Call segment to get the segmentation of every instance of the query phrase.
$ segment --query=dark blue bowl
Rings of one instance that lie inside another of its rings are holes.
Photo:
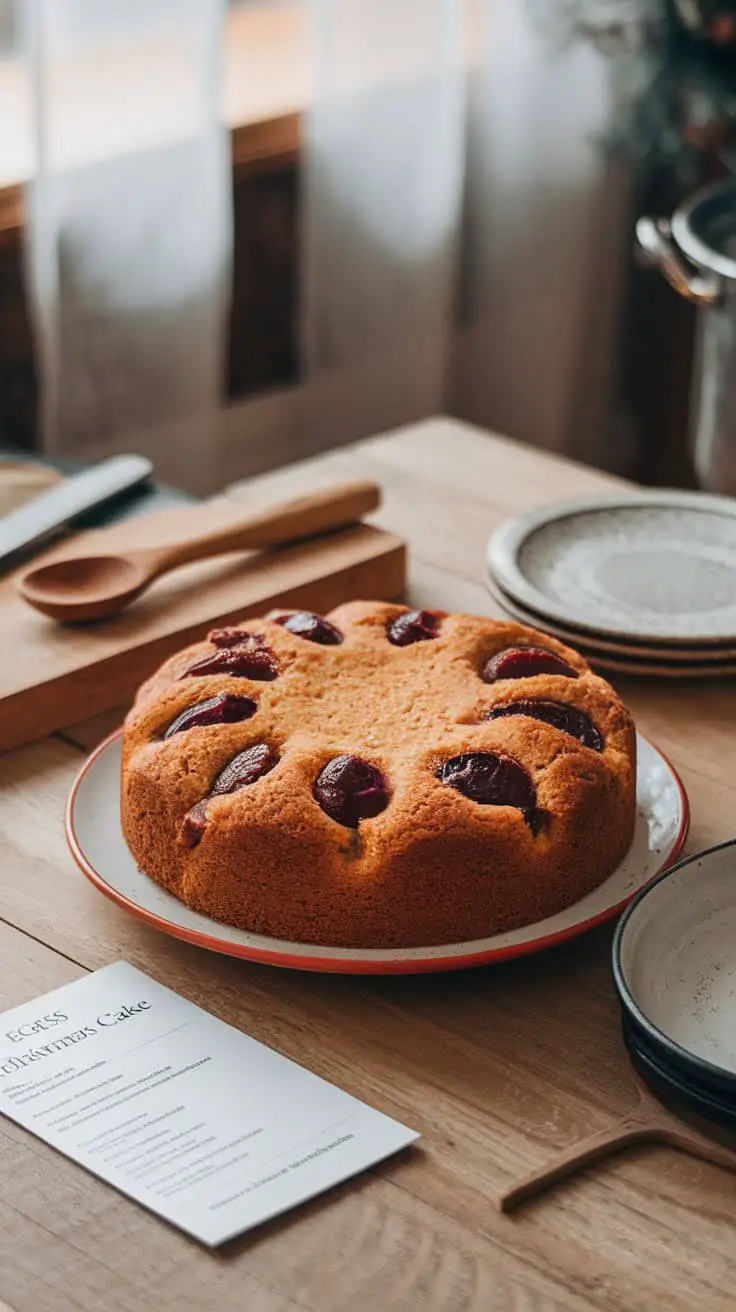
[[[736,1128],[736,840],[730,840],[683,860],[650,883],[637,895],[619,920],[613,942],[613,974],[622,1009],[624,1038],[634,1064],[656,1093],[655,1085],[681,1099],[700,1114]]]
[[[675,1111],[680,1110],[695,1114],[712,1122],[736,1131],[736,1101],[733,1097],[699,1085],[670,1066],[640,1040],[640,1036],[624,1017],[622,1026],[625,1046],[636,1071],[656,1096]]]

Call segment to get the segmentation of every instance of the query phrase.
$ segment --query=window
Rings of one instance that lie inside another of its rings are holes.
[[[298,371],[296,332],[298,157],[301,112],[307,93],[305,32],[301,0],[231,0],[226,22],[222,96],[223,118],[231,127],[234,185],[235,240],[228,382],[229,396],[241,396],[293,381]],[[32,140],[28,78],[16,48],[13,0],[0,0],[0,319],[0,445],[33,448],[36,438],[36,383],[33,346],[22,276],[23,183],[32,175]],[[99,116],[89,115],[87,100],[71,76],[65,85],[66,111],[75,121],[75,147],[81,160],[100,154]],[[163,97],[171,90],[172,70],[159,58],[157,88]],[[109,110],[105,131],[115,136]]]
[[[68,70],[60,70],[55,102],[67,125],[66,135],[73,144],[73,163],[83,163],[115,149],[124,116],[126,146],[130,139],[130,104],[140,125],[141,145],[148,144],[146,136],[152,121],[174,133],[186,109],[187,77],[174,53],[145,35],[137,42],[132,28],[130,41],[111,46],[110,73],[135,90],[128,106],[104,99],[108,77],[99,47],[82,47],[70,57]],[[306,47],[302,8],[300,0],[232,0],[226,22],[223,66],[222,109],[223,118],[234,131],[299,113],[306,100]],[[25,181],[32,173],[32,139],[28,75],[17,49],[17,23],[14,0],[0,1],[0,189]],[[90,96],[95,98],[95,113],[90,113]],[[130,9],[121,14],[127,20]]]

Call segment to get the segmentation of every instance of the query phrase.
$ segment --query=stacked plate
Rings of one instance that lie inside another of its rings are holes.
[[[634,493],[554,505],[504,523],[489,540],[487,557],[488,585],[495,598],[511,616],[573,646],[593,664],[607,671],[677,678],[695,678],[736,675],[736,499],[697,493],[663,491]]]

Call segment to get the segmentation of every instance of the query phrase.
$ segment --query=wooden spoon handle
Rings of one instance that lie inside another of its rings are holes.
[[[376,508],[380,502],[380,488],[369,480],[357,480],[269,506],[262,511],[223,502],[219,503],[221,520],[214,529],[210,521],[205,531],[191,533],[188,539],[154,551],[140,553],[150,564],[153,577],[185,563],[237,550],[259,550],[287,543],[352,523]]]
[[[553,1184],[574,1174],[582,1168],[631,1144],[653,1138],[652,1127],[634,1117],[629,1117],[608,1128],[590,1136],[573,1145],[548,1164],[531,1173],[499,1196],[498,1205],[501,1212],[509,1212],[527,1200],[543,1192]]]

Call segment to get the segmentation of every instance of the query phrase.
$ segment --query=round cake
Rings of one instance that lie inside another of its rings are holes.
[[[127,842],[140,869],[192,908],[231,925],[281,939],[359,947],[417,946],[479,939],[542,919],[572,904],[604,880],[620,862],[632,842],[636,806],[635,737],[631,717],[614,691],[571,648],[515,623],[373,602],[353,602],[323,617],[307,612],[281,612],[210,632],[206,640],[171,657],[140,690],[123,728],[122,823]]]

